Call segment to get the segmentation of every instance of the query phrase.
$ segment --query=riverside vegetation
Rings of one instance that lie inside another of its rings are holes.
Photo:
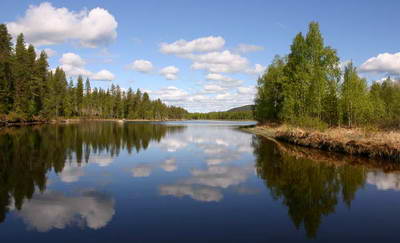
[[[269,124],[250,129],[254,132],[304,146],[312,147],[371,157],[379,157],[400,160],[400,132],[397,131],[400,125],[400,82],[393,80],[389,77],[382,82],[374,82],[369,87],[366,80],[358,75],[356,67],[350,61],[342,70],[340,61],[335,49],[325,45],[317,22],[310,22],[307,34],[298,33],[295,37],[290,48],[290,53],[283,57],[276,56],[272,63],[267,69],[263,76],[259,78],[255,103],[255,118],[262,124]]]

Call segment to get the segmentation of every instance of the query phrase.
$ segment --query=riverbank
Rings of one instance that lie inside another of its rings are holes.
[[[334,128],[328,129],[324,131],[309,130],[293,127],[286,125],[261,125],[263,126],[245,127],[243,130],[272,139],[289,143],[301,146],[352,155],[363,156],[363,157],[385,159],[393,161],[400,162],[400,131],[375,131],[357,128],[358,129]]]
[[[164,120],[159,119],[155,120],[143,119],[121,119],[93,118],[58,118],[60,119],[43,120],[21,121],[10,121],[0,120],[0,127],[22,126],[36,125],[43,124],[68,124],[72,123],[89,122],[105,122],[103,121],[112,122],[117,122],[121,123],[128,122],[152,122],[173,121],[182,121],[187,119],[162,119]]]

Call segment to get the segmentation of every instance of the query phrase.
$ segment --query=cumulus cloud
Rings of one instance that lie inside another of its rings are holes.
[[[392,54],[390,53],[384,53],[380,54],[375,57],[370,58],[361,65],[358,69],[361,72],[388,73],[387,74],[399,75],[400,73],[400,52]]]
[[[264,47],[255,45],[244,44],[240,44],[233,50],[236,52],[240,53],[244,53],[260,51],[264,50]]]
[[[160,195],[169,195],[173,196],[178,197],[188,196],[195,200],[206,202],[216,202],[220,201],[223,197],[222,193],[219,191],[213,188],[207,187],[197,187],[189,185],[178,184],[176,185],[162,185],[159,187]]]
[[[157,99],[158,98],[169,105],[173,105],[182,107],[192,112],[219,111],[223,111],[234,107],[251,104],[254,102],[254,94],[246,93],[247,88],[234,91],[226,91],[225,86],[221,86],[224,90],[218,91],[219,87],[214,86],[203,86],[203,90],[200,92],[190,93],[174,86],[165,87],[158,90],[149,90],[147,91],[153,99]],[[208,87],[208,91],[204,89]]]
[[[204,91],[207,93],[217,93],[223,91],[227,90],[226,89],[226,88],[219,86],[221,85],[213,84],[207,84],[203,86]]]
[[[254,75],[260,75],[264,73],[266,69],[266,67],[260,64],[255,64],[253,68],[249,68],[245,70],[246,73]]]
[[[50,191],[38,194],[34,194],[33,198],[25,202],[20,210],[16,214],[23,219],[24,222],[31,227],[41,232],[46,232],[54,228],[59,229],[63,229],[74,224],[81,226],[86,226],[92,229],[99,229],[107,225],[115,213],[114,206],[114,199],[109,196],[109,195],[95,191],[87,191],[78,196],[67,196],[61,193]]]
[[[253,97],[256,93],[256,89],[255,86],[242,86],[237,88],[239,94],[249,95],[253,95]]]
[[[146,73],[150,73],[154,68],[153,64],[150,61],[141,59],[135,61],[129,65],[128,64],[128,68],[134,70],[138,72]]]
[[[117,34],[116,29],[118,24],[114,17],[106,9],[100,8],[95,8],[89,11],[85,10],[78,12],[71,11],[66,8],[55,8],[51,3],[45,2],[37,6],[32,5],[28,8],[23,17],[18,19],[14,22],[7,23],[8,29],[13,36],[23,33],[27,41],[37,46],[44,45],[49,45],[61,43],[71,40],[77,40],[81,46],[94,48],[102,45],[106,45],[116,39]]]
[[[93,80],[102,81],[111,81],[115,79],[115,76],[110,71],[103,69],[96,73],[91,74],[90,78]]]
[[[196,70],[205,70],[211,73],[222,73],[220,72],[228,73],[241,72],[245,71],[248,67],[249,63],[247,59],[237,54],[232,53],[227,50],[220,52],[211,52],[203,54],[193,54],[185,56],[193,61],[192,68]]]
[[[175,55],[186,54],[196,52],[204,52],[215,51],[220,49],[225,45],[225,41],[222,37],[218,36],[217,37],[213,36],[207,36],[209,37],[204,37],[196,39],[189,41],[183,39],[176,41],[172,43],[161,43],[160,47],[160,51],[165,54],[177,54]]]
[[[109,71],[104,69],[98,72],[94,73],[90,71],[85,68],[86,62],[78,55],[74,53],[64,53],[60,59],[59,58],[60,65],[61,63],[60,68],[62,68],[68,76],[75,77],[81,75],[85,77],[88,77],[93,80],[104,81],[111,81],[115,79],[115,76]]]
[[[206,79],[209,81],[213,81],[217,82],[220,86],[227,87],[231,87],[239,85],[244,81],[236,79],[217,73],[209,73],[208,75],[207,73]]]
[[[177,67],[173,66],[169,66],[165,67],[160,70],[160,74],[164,76],[167,80],[174,80],[178,79],[178,77],[179,69]]]

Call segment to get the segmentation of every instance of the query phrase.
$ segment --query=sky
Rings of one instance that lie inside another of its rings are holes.
[[[170,0],[122,1],[109,0],[51,1],[2,0],[0,11],[0,23],[5,23],[13,37],[23,32],[27,42],[34,45],[38,52],[44,50],[48,54],[50,68],[62,67],[70,79],[76,80],[77,75],[88,76],[93,87],[109,88],[111,84],[118,85],[124,90],[131,88],[148,92],[152,99],[158,98],[170,105],[181,106],[192,112],[224,111],[230,108],[253,103],[258,78],[276,55],[287,55],[292,41],[297,32],[306,33],[309,21],[318,21],[326,44],[336,49],[342,63],[352,61],[357,66],[361,76],[372,82],[389,76],[396,77],[400,75],[400,32],[396,30],[400,24],[398,16],[400,1],[351,1],[331,0],[321,1],[269,1],[265,0],[209,1]]]

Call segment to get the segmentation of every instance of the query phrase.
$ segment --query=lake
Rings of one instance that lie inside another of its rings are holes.
[[[398,242],[400,237],[398,226],[400,215],[400,166],[382,161],[372,161],[302,148],[274,142],[239,130],[239,126],[248,125],[253,122],[203,121],[140,123],[91,122],[76,124],[29,126],[17,128],[3,128],[0,133],[0,242],[281,242],[285,241],[300,242],[344,242],[348,241],[379,242]]]

